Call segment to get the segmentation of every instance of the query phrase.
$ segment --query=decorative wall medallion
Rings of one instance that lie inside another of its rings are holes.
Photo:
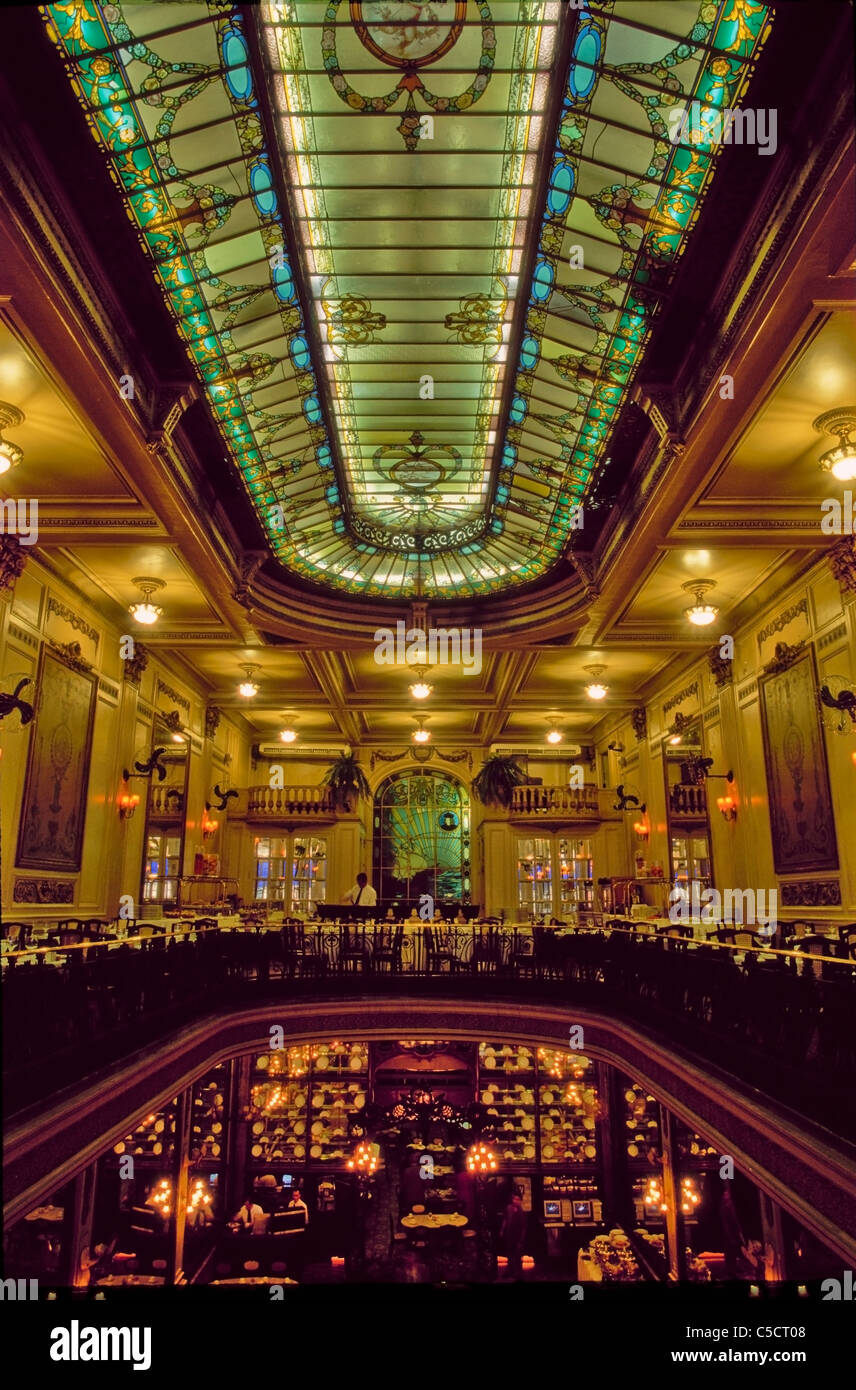
[[[723,686],[732,680],[733,674],[733,659],[725,658],[721,655],[719,645],[715,645],[708,653],[708,662],[711,673],[714,677],[717,687]]]
[[[647,714],[644,706],[632,709],[630,717],[633,730],[637,741],[643,741],[647,735]]]
[[[850,536],[844,536],[833,545],[827,554],[827,558],[833,573],[843,591],[856,592],[856,537]]]
[[[221,710],[215,705],[208,705],[205,711],[205,737],[212,740],[216,734],[221,718]]]
[[[0,534],[0,592],[12,589],[17,578],[21,573],[26,562],[27,554],[27,548],[22,546],[19,537],[4,533]]]
[[[147,669],[149,658],[149,651],[142,642],[135,640],[133,656],[125,659],[123,673],[124,679],[135,688],[139,688],[143,672]]]
[[[331,84],[343,102],[359,114],[381,114],[391,111],[406,91],[405,111],[398,126],[408,152],[420,148],[421,122],[415,103],[415,94],[436,114],[461,114],[479,100],[489,84],[493,70],[496,39],[491,12],[485,0],[476,0],[480,18],[482,46],[478,69],[466,90],[453,97],[438,96],[427,90],[418,71],[440,61],[457,44],[466,18],[467,0],[432,0],[428,3],[417,3],[407,0],[349,0],[350,21],[360,41],[372,57],[385,66],[401,70],[402,76],[396,86],[384,96],[365,96],[350,85],[341,68],[337,52],[337,30],[343,21],[338,17],[344,0],[329,0],[322,32],[322,59]]]
[[[17,903],[42,904],[56,903],[69,905],[74,899],[74,882],[50,879],[15,879],[13,893],[13,901]]]
[[[782,905],[793,907],[815,907],[840,906],[842,902],[840,884],[837,880],[828,880],[822,881],[807,880],[780,884]]]

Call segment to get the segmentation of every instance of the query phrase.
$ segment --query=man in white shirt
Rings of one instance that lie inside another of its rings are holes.
[[[268,1223],[268,1217],[261,1207],[249,1197],[234,1218],[231,1224],[233,1228],[247,1234],[265,1234]]]
[[[355,886],[344,895],[344,901],[357,905],[368,907],[377,906],[377,894],[373,887],[368,884],[367,874],[362,872],[357,875]]]

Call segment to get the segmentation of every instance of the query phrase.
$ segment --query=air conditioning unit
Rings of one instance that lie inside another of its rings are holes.
[[[336,758],[351,751],[348,746],[329,747],[325,748],[302,746],[298,744],[285,744],[281,742],[257,744],[253,749],[253,758],[268,758],[276,760],[321,760],[328,761]]]
[[[509,745],[491,744],[489,752],[494,755],[517,757],[526,757],[540,759],[573,759],[581,756],[582,748],[577,744],[563,744],[555,746],[542,745],[527,747],[516,747]]]

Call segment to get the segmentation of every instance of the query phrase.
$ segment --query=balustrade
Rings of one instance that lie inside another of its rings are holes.
[[[278,789],[263,785],[249,788],[247,812],[248,817],[272,818],[297,815],[306,817],[331,816],[335,811],[333,796],[328,788],[321,786],[285,786]]]

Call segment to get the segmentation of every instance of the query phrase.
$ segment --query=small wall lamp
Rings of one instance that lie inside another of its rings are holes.
[[[646,823],[642,821],[638,821],[633,823],[633,829],[637,837],[641,841],[647,841],[649,837],[649,829]]]
[[[121,819],[129,819],[133,816],[136,809],[140,802],[140,795],[126,792],[119,796],[118,801],[119,814]]]
[[[736,821],[738,813],[737,806],[734,800],[730,795],[717,797],[717,805],[724,818],[728,821]]]
[[[205,813],[202,820],[201,827],[204,839],[209,839],[215,834],[219,826],[219,822],[215,819],[209,817]]]

